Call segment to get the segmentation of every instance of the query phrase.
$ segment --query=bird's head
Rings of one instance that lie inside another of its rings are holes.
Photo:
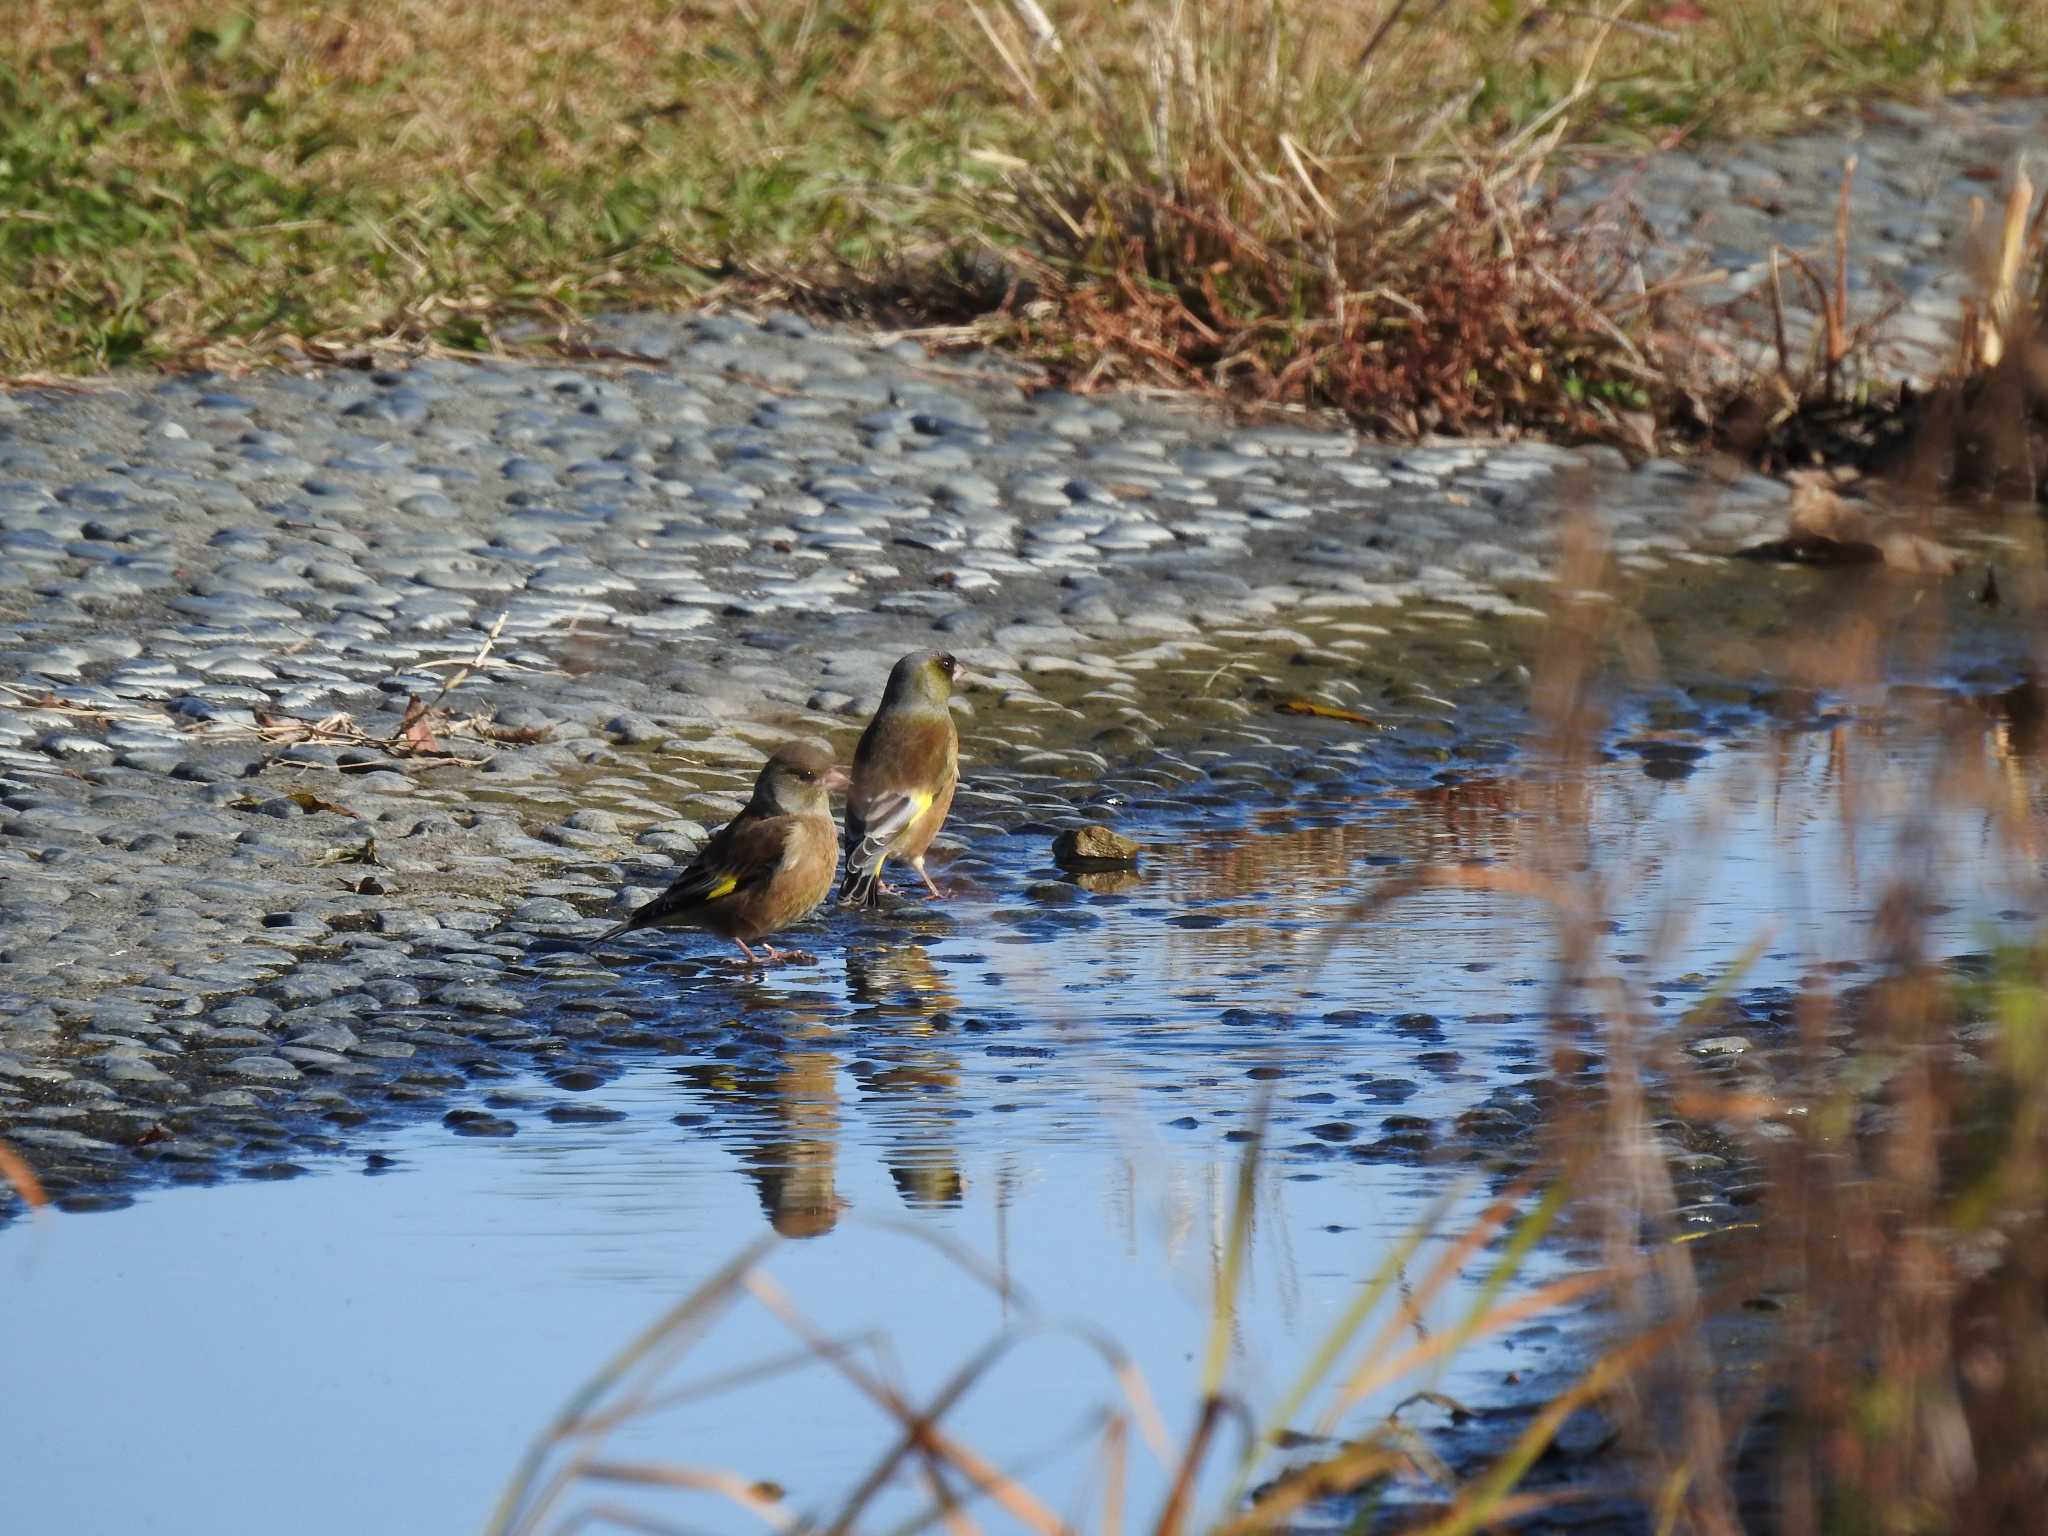
[[[883,706],[926,706],[945,711],[955,682],[963,670],[958,660],[949,653],[933,650],[910,653],[899,660],[892,670],[885,691]]]
[[[757,780],[754,799],[759,808],[779,815],[829,814],[829,791],[846,788],[848,778],[824,748],[806,740],[784,744],[770,757]]]

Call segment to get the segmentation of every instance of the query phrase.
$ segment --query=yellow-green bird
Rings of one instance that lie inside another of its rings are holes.
[[[840,900],[878,906],[883,865],[891,856],[909,863],[934,898],[940,894],[924,867],[924,855],[946,819],[958,782],[958,737],[948,700],[961,667],[952,655],[937,651],[923,651],[904,656],[892,669],[880,707],[857,746],[848,795],[845,833],[846,865]]]
[[[627,932],[653,927],[698,927],[734,941],[751,963],[787,958],[765,943],[758,956],[748,943],[788,927],[810,915],[828,896],[837,866],[837,836],[828,798],[831,789],[847,787],[847,778],[823,749],[805,741],[779,747],[762,769],[749,804],[706,842],[671,887],[593,942],[602,943]]]

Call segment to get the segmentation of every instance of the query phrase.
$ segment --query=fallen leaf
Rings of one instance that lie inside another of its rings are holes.
[[[1383,723],[1365,714],[1322,703],[1300,696],[1289,696],[1278,701],[1276,708],[1278,713],[1309,716],[1340,721],[1376,729],[1387,729]]]
[[[410,695],[407,708],[393,739],[394,743],[416,752],[439,755],[443,750],[434,734],[430,722],[431,712],[418,694]]]
[[[309,791],[302,790],[289,793],[288,798],[308,813],[330,813],[353,819],[360,819],[359,814],[346,807],[324,799]]]

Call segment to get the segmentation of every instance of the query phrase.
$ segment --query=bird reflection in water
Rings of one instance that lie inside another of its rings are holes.
[[[772,1083],[772,1105],[780,1134],[756,1139],[740,1155],[772,1228],[782,1236],[793,1238],[820,1236],[832,1230],[846,1204],[837,1194],[836,1179],[840,1122],[836,1078],[839,1063],[835,1052],[822,1046],[800,1046],[783,1053]]]
[[[849,948],[845,959],[849,998],[863,1006],[863,1016],[884,1026],[862,1081],[863,1091],[877,1097],[877,1117],[889,1130],[884,1157],[904,1202],[915,1210],[958,1206],[966,1192],[950,1115],[961,1069],[957,1054],[941,1045],[956,1029],[959,999],[925,945],[914,941]]]
[[[847,949],[845,999],[798,995],[752,982],[741,985],[742,1011],[725,1025],[721,1057],[676,1069],[718,1123],[705,1130],[735,1150],[773,1230],[786,1237],[816,1237],[831,1232],[850,1203],[839,1191],[840,1144],[848,1123],[838,1075],[849,1067],[860,1082],[860,1106],[883,1131],[883,1157],[903,1201],[914,1210],[959,1206],[966,1189],[950,1113],[960,1076],[959,1058],[942,1044],[954,1029],[959,998],[923,943],[896,941]]]
[[[748,1014],[730,1022],[736,1044],[746,1048],[748,1032],[760,1043],[739,1056],[690,1064],[677,1070],[719,1120],[731,1121],[732,1130],[719,1138],[734,1146],[771,1227],[786,1238],[814,1237],[832,1231],[847,1203],[837,1192],[837,1174],[841,1119],[837,1078],[842,1061],[832,1042],[835,1011],[818,1004],[763,993]],[[779,1041],[771,1045],[747,1027],[747,1019],[773,1018]]]

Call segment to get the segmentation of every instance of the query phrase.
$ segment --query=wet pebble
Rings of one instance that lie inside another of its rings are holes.
[[[517,1126],[512,1120],[477,1110],[452,1110],[443,1115],[443,1123],[458,1135],[497,1138],[510,1137],[516,1134]]]

